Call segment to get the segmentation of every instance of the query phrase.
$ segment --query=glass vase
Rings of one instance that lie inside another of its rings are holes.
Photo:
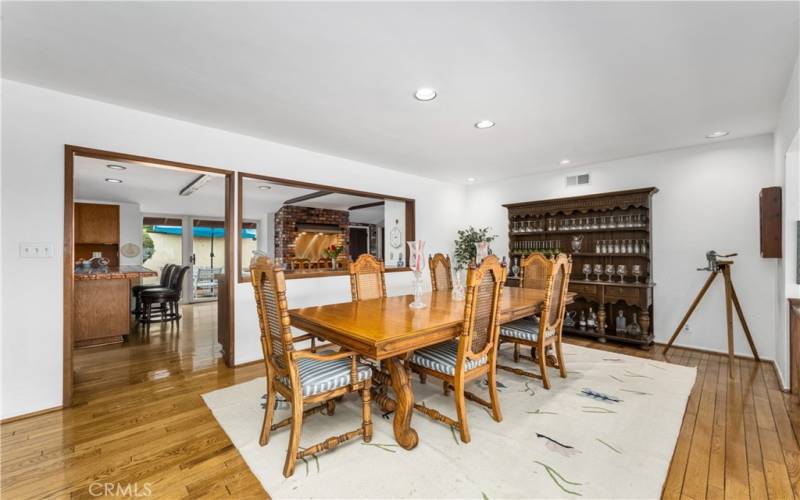
[[[462,277],[462,272],[456,269],[455,274],[455,278],[451,295],[454,301],[465,301],[465,288]]]
[[[426,304],[422,301],[423,285],[422,271],[414,271],[413,273],[414,277],[413,282],[413,290],[414,300],[409,305],[410,308],[415,309],[421,309],[426,307]]]

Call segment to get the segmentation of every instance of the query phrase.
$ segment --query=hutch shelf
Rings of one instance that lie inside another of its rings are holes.
[[[568,252],[573,259],[569,290],[578,294],[574,303],[568,307],[564,328],[565,333],[594,337],[603,343],[608,339],[648,348],[653,342],[652,324],[653,310],[651,198],[659,189],[647,188],[504,205],[508,211],[509,253],[512,266],[507,282],[509,286],[518,286],[519,263],[524,256],[534,252],[549,254]]]

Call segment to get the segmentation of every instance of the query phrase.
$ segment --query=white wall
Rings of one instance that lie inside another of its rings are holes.
[[[62,340],[63,184],[64,144],[69,144],[268,175],[417,199],[417,237],[429,240],[434,247],[447,247],[459,225],[464,198],[463,188],[382,168],[90,100],[10,81],[2,80],[2,173],[2,244],[3,284],[14,283],[14,294],[2,293],[2,310],[15,312],[2,315],[2,413],[0,419],[60,405],[62,390]],[[246,283],[236,286],[236,363],[242,363],[261,357],[252,291]],[[288,289],[290,305],[349,300],[349,283],[338,277],[291,281]],[[52,259],[19,259],[18,248],[19,241],[48,241],[54,243],[56,254]],[[411,279],[409,273],[397,273],[386,279],[391,294],[406,288]]]
[[[384,251],[386,267],[398,267],[399,258],[402,256],[404,264],[408,264],[405,261],[407,247],[405,233],[405,214],[406,206],[405,202],[393,200],[385,200],[384,209],[384,226],[386,230],[384,244]],[[391,237],[391,232],[396,228],[400,230],[402,244],[399,249],[392,246]],[[421,239],[425,239],[418,236],[416,236]]]
[[[723,253],[739,252],[733,271],[734,281],[760,355],[768,360],[774,357],[775,300],[773,292],[776,281],[775,263],[759,257],[759,220],[758,195],[760,188],[772,184],[772,138],[768,135],[600,163],[583,168],[564,169],[544,174],[473,186],[468,189],[467,202],[470,223],[477,227],[490,226],[500,236],[493,246],[496,254],[503,255],[508,253],[507,212],[500,204],[654,186],[660,189],[653,199],[653,277],[657,284],[654,291],[654,331],[658,342],[667,340],[708,275],[694,270],[705,265],[705,252],[711,248]],[[723,351],[727,350],[723,286],[720,280],[710,291],[690,321],[692,334],[681,334],[676,344]],[[566,188],[564,178],[567,174],[591,173],[591,185]],[[750,354],[741,330],[736,326],[736,353]]]
[[[787,155],[792,148],[797,149],[798,133],[800,129],[800,82],[798,78],[798,68],[800,68],[800,59],[798,59],[781,105],[779,119],[774,135],[774,184],[783,186],[783,258],[776,261],[777,281],[775,291],[775,315],[777,319],[775,339],[776,362],[784,387],[788,388],[790,380],[789,373],[789,331],[788,298],[800,298],[800,288],[795,282],[796,250],[796,232],[795,225],[800,212],[800,193],[797,186],[800,175],[797,154]]]

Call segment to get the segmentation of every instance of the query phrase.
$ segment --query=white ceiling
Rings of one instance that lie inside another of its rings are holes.
[[[109,161],[77,156],[74,162],[74,198],[79,200],[136,203],[143,213],[224,217],[224,177],[212,174],[210,181],[189,196],[180,196],[179,192],[202,173],[168,168],[161,166]],[[280,208],[287,200],[316,192],[317,190],[282,185],[248,178],[243,178],[243,207],[245,218],[257,219]],[[373,203],[382,199],[335,193],[301,202],[294,205],[337,210],[347,210],[352,206]],[[351,219],[355,222],[366,222],[375,223],[383,221],[383,206],[351,212]],[[109,164],[125,166],[125,170],[114,170],[107,168]],[[120,179],[122,183],[107,183],[106,178]],[[262,185],[267,185],[271,188],[267,190],[258,189]]]
[[[212,179],[197,191],[188,196],[180,196],[179,192],[202,173],[160,167],[109,161],[76,156],[74,163],[74,198],[79,200],[136,203],[144,213],[224,217],[224,177],[212,175]],[[108,163],[125,166],[126,170],[114,170],[107,168]],[[123,183],[114,183],[106,182],[106,178],[120,179]]]
[[[275,212],[287,201],[294,198],[317,192],[318,190],[283,185],[245,177],[243,181],[243,207],[246,217],[257,217],[261,214]],[[295,203],[293,205],[316,208],[321,208],[335,210],[347,210],[353,206],[361,205],[384,200],[377,198],[364,197],[338,193],[332,193],[323,196]],[[357,215],[355,220],[352,216],[362,210],[351,213],[351,221],[365,222]],[[268,190],[258,189],[263,185],[270,186]],[[383,207],[378,207],[380,211],[382,221]],[[369,214],[374,215],[374,210]]]
[[[698,144],[714,129],[730,130],[733,138],[772,131],[798,51],[798,2],[440,3],[304,3],[87,2],[83,3],[3,2],[2,65],[4,77],[430,177],[461,182],[471,175],[480,181],[552,169],[565,157],[579,164]],[[440,97],[428,103],[414,101],[411,94],[420,86],[436,87]],[[498,123],[493,129],[477,130],[472,124],[484,118]]]

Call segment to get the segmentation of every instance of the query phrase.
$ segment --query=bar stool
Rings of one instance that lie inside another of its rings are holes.
[[[169,287],[173,273],[177,271],[179,267],[175,264],[166,264],[162,269],[159,284],[151,284],[137,285],[132,287],[131,290],[135,300],[135,304],[133,313],[138,323],[141,312],[141,301],[140,294],[145,290],[159,288],[165,288]]]
[[[163,287],[153,288],[140,292],[142,308],[139,322],[145,325],[147,334],[149,335],[150,325],[154,320],[153,304],[158,304],[157,318],[160,322],[169,321],[176,321],[178,327],[180,327],[180,302],[185,275],[189,270],[190,266],[184,266],[176,273],[173,272],[172,279],[169,287]]]

